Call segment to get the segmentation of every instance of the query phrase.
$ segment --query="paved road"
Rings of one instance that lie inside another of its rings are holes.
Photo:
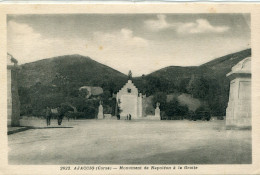
[[[137,121],[97,120],[83,120],[81,121],[73,121],[62,123],[66,126],[71,126],[74,128],[61,128],[33,129],[14,134],[8,136],[9,152],[9,164],[202,164],[251,163],[251,131],[247,130],[239,131],[226,131],[224,125],[224,121],[211,122],[195,121]]]

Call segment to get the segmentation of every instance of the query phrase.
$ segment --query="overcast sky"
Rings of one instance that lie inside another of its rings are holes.
[[[74,14],[72,15],[8,15],[7,19],[8,25],[8,52],[14,56],[21,64],[52,57],[70,54],[77,54],[88,56],[97,61],[107,65],[126,74],[132,69],[133,76],[138,76],[142,74],[147,74],[151,72],[167,66],[193,66],[202,64],[216,58],[227,54],[245,49],[250,48],[250,14],[108,14]]]

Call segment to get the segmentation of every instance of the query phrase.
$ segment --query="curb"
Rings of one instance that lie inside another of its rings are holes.
[[[15,134],[16,133],[24,131],[31,129],[30,127],[23,127],[25,128],[16,129],[18,130],[9,131],[8,130],[7,135]]]

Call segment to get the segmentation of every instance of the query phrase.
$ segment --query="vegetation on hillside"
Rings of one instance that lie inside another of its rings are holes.
[[[89,58],[78,55],[67,55],[25,64],[21,66],[19,77],[19,93],[21,105],[21,115],[34,115],[39,116],[44,114],[44,111],[47,106],[54,108],[66,104],[75,109],[84,116],[88,116],[88,118],[95,118],[97,112],[99,101],[103,100],[104,113],[115,113],[115,108],[116,102],[112,97],[127,81],[127,76],[107,66],[101,64]],[[153,106],[156,102],[160,102],[161,111],[169,118],[178,120],[178,116],[184,116],[188,114],[187,106],[179,104],[174,100],[167,102],[166,99],[168,94],[175,93],[187,93],[205,102],[202,107],[200,113],[204,111],[209,111],[211,115],[224,116],[227,105],[229,92],[229,81],[226,77],[226,75],[236,63],[251,55],[251,48],[243,51],[228,55],[214,60],[197,67],[183,67],[173,66],[167,67],[147,75],[131,78],[140,92],[147,95],[148,97],[153,95]],[[103,88],[104,93],[100,96],[93,96],[88,99],[85,98],[84,92],[78,91],[81,86],[99,86]]]

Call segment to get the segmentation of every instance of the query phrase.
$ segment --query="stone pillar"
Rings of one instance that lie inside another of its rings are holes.
[[[230,85],[230,90],[228,106],[226,110],[226,127],[227,129],[232,128],[251,128],[251,57],[249,57],[241,61],[236,65],[233,67],[231,72],[227,74],[227,77],[231,80]]]
[[[143,95],[142,100],[142,117],[146,117],[146,108],[147,106],[146,95]]]
[[[159,109],[160,103],[157,102],[155,112],[155,120],[161,120],[160,113],[160,107]]]
[[[98,119],[104,119],[103,108],[101,101],[100,102],[98,114]]]
[[[142,118],[143,117],[142,113],[143,114],[142,108],[143,110],[142,104],[143,106],[142,97],[142,93],[139,93],[137,103],[138,108],[137,113],[137,118]]]
[[[8,117],[7,115],[8,126],[20,126],[20,104],[18,90],[18,86],[17,81],[18,71],[17,60],[15,60],[12,56],[8,54],[7,57],[7,86],[8,84],[7,91],[7,111]]]

